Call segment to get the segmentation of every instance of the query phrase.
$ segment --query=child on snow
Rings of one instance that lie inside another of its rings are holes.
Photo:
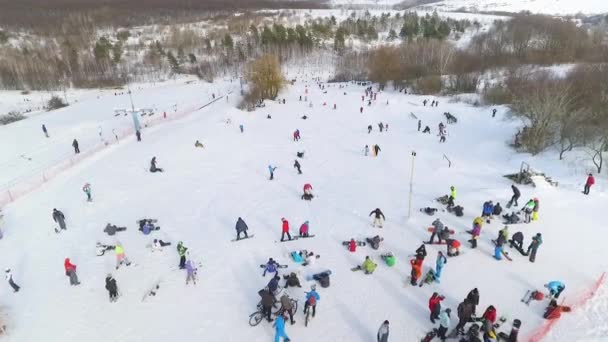
[[[192,262],[190,259],[186,261],[185,267],[187,272],[186,284],[187,286],[191,280],[195,286],[196,284],[196,276],[197,268],[194,267]]]

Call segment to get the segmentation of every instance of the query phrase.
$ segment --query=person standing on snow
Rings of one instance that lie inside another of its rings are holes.
[[[472,306],[472,313],[475,314],[476,312],[476,306],[479,305],[480,296],[477,288],[475,288],[469,292],[467,296],[467,299]]]
[[[304,309],[304,313],[305,315],[307,311],[311,306],[312,308],[312,317],[315,317],[316,311],[316,305],[320,298],[319,294],[316,291],[316,285],[312,285],[311,287],[311,291],[309,292],[305,292],[306,296]]]
[[[180,256],[179,269],[184,269],[185,267],[186,259],[186,255],[188,248],[184,246],[183,242],[181,241],[179,241],[176,248],[179,255]]]
[[[517,202],[521,195],[521,193],[519,189],[514,185],[511,185],[511,188],[513,192],[513,195],[511,199],[507,205],[507,209],[508,208],[512,205],[514,205],[516,207],[518,206],[518,202]]]
[[[272,167],[272,165],[268,165],[268,169],[270,174],[270,178],[268,179],[273,180],[274,178],[274,171],[278,168],[276,167]]]
[[[435,280],[438,284],[440,281],[441,274],[444,267],[447,262],[447,258],[445,257],[441,251],[438,251],[436,263],[435,276]]]
[[[302,237],[308,237],[309,235],[309,221],[305,221],[301,226],[299,230],[299,236]]]
[[[430,298],[429,301],[430,319],[433,324],[435,324],[435,320],[439,319],[439,318],[441,311],[441,301],[445,299],[445,297],[444,296],[440,296],[437,292],[434,292]]]
[[[369,154],[369,149],[368,145],[365,145],[364,150],[364,156],[368,156]]]
[[[378,331],[377,336],[377,342],[388,342],[389,332],[389,321],[387,320],[385,320],[381,325]]]
[[[12,288],[14,292],[18,292],[20,290],[20,286],[17,285],[14,281],[12,275],[11,270],[7,268],[5,271],[5,278],[8,282],[8,283]]]
[[[49,135],[46,127],[44,123],[42,126],[42,128],[43,132],[48,139],[49,137]]]
[[[244,125],[242,124],[239,125],[240,131],[242,133],[244,133]]]
[[[282,230],[281,241],[284,241],[285,234],[287,234],[289,240],[292,240],[292,238],[289,232],[289,223],[285,218],[281,218],[282,224]]]
[[[109,298],[110,302],[116,302],[116,301],[118,297],[118,290],[116,281],[109,272],[105,279],[105,287],[109,294]]]
[[[433,221],[432,225],[433,229],[432,234],[429,241],[430,244],[433,244],[435,236],[437,236],[439,240],[438,243],[442,244],[440,243],[442,242],[441,233],[442,229],[443,231],[444,225],[438,217],[437,219]]]
[[[381,210],[378,208],[374,209],[376,210],[371,211],[369,215],[367,216],[371,216],[374,215],[374,220],[372,224],[372,227],[376,227],[383,228],[383,221],[385,221],[385,217]]]
[[[589,173],[588,177],[585,184],[583,192],[584,194],[588,195],[591,187],[592,186],[595,184],[595,180],[592,174],[593,173]]]
[[[372,125],[368,125],[367,129],[368,127],[368,134],[370,134],[373,128]]]
[[[411,268],[411,285],[415,286],[418,282],[418,279],[421,277],[422,273],[422,267],[423,259],[415,258],[410,260]]]
[[[419,118],[417,128],[418,132],[420,132],[421,128],[421,121]]]
[[[294,310],[291,300],[288,295],[284,293],[281,297],[280,299],[281,305],[282,310],[283,308],[283,315],[289,315],[291,325],[292,325],[296,324],[293,318]]]
[[[236,241],[237,239],[237,241],[241,239],[240,235],[242,234],[240,233],[244,233],[245,237],[243,238],[248,238],[248,234],[247,233],[248,227],[247,225],[241,217],[240,216],[237,220],[235,228],[237,233]]]
[[[141,140],[141,134],[140,130],[137,130],[136,133],[136,139],[139,143]]]
[[[80,152],[79,148],[79,144],[77,140],[75,138],[72,143],[73,149],[74,147],[75,154],[79,154]]]
[[[55,208],[54,207],[52,214],[52,215],[54,222],[58,223],[61,230],[66,230],[65,217],[63,213]]]
[[[185,267],[187,272],[186,284],[187,286],[191,280],[195,286],[196,284],[196,280],[197,268],[194,267],[192,262],[189,258],[185,263]]]
[[[534,261],[535,263],[536,254],[538,249],[542,243],[542,237],[541,233],[537,233],[532,239],[532,241],[528,247],[526,255],[527,253],[529,256],[529,261],[533,263]]]
[[[447,308],[441,313],[439,317],[440,325],[438,329],[437,330],[437,337],[441,339],[442,342],[446,340],[446,334],[450,326],[450,317],[451,309]]]
[[[535,206],[535,203],[533,199],[530,199],[524,206],[524,207],[520,210],[524,212],[525,217],[524,221],[526,222],[524,223],[530,223],[532,218],[532,214]]]
[[[466,299],[458,305],[457,309],[457,313],[459,321],[455,329],[461,334],[464,334],[464,327],[471,319],[474,314],[474,305],[468,300],[470,299]]]
[[[285,319],[284,314],[280,314],[277,318],[274,324],[275,328],[275,342],[280,342],[281,337],[282,338],[284,342],[289,342],[290,340],[285,331]]]
[[[378,155],[381,150],[381,147],[380,149],[379,145],[376,144],[373,146],[374,156],[378,156]]]
[[[82,189],[85,193],[87,196],[87,200],[88,202],[92,202],[91,187],[90,183],[86,183],[83,187]]]
[[[64,259],[64,265],[66,276],[68,276],[70,280],[70,285],[74,286],[75,285],[79,285],[80,283],[77,276],[76,271],[76,265],[72,264],[71,263],[69,258]]]
[[[534,198],[533,200],[534,204],[532,215],[532,220],[536,221],[537,219],[538,221],[539,204],[539,200],[538,198]]]
[[[300,162],[299,164],[298,160],[295,160],[294,163],[294,168],[296,168],[298,172],[298,174],[302,174]]]
[[[116,254],[116,269],[118,270],[120,266],[125,262],[126,266],[130,266],[131,262],[127,259],[125,254],[124,249],[120,242],[117,242],[114,249]]]

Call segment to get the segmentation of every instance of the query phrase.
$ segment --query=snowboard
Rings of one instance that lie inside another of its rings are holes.
[[[281,264],[277,265],[277,268],[286,268],[289,266],[287,265],[279,265]],[[267,264],[262,264],[261,263],[260,268],[266,268]]]
[[[524,301],[527,305],[529,303],[527,299],[531,297],[531,292],[532,292],[531,290],[527,290],[525,294],[522,298],[521,300],[522,304]]]
[[[147,290],[142,298],[142,302],[144,302],[148,297],[152,296],[156,296],[157,293],[160,287],[160,285],[159,287],[161,281],[159,280],[148,290]]]
[[[424,338],[421,339],[421,342],[429,342],[433,340],[437,335],[436,329],[433,329],[433,331],[427,333]]]
[[[248,235],[247,237],[243,237],[237,240],[236,238],[231,240],[231,242],[233,242],[247,239],[252,238],[254,237],[253,233],[252,235]]]
[[[310,235],[306,236],[299,236],[296,238],[312,238],[316,236],[317,235]]]
[[[366,242],[362,241],[356,241],[358,247],[359,246],[366,246]],[[344,241],[342,242],[343,246],[348,246],[350,242],[351,241]]]
[[[431,233],[433,232],[435,228],[433,227],[429,227],[428,226],[427,231]],[[455,234],[455,231],[451,229],[450,228],[449,232],[451,235]]]
[[[286,242],[295,241],[299,239],[301,237],[297,236],[293,236],[292,239],[282,240],[276,240],[275,243]]]
[[[314,280],[314,278],[318,276],[319,277],[325,275],[331,275],[332,273],[332,271],[330,270],[325,270],[325,271],[313,274],[306,276],[306,281],[310,281]]]
[[[423,241],[424,244],[435,245],[445,245],[448,243],[444,242],[440,242],[442,243],[436,242],[434,242],[432,243],[428,241]]]

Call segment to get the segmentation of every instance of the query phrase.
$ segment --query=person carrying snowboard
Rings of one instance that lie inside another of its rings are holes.
[[[176,247],[178,253],[180,258],[179,267],[179,269],[185,269],[186,257],[186,255],[188,248],[184,246],[184,245],[182,241],[179,241]]]
[[[105,287],[109,294],[109,298],[110,302],[114,302],[117,300],[118,296],[118,290],[116,281],[112,276],[110,273],[106,275],[105,282]]]
[[[237,220],[235,227],[237,234],[236,241],[237,239],[237,241],[241,239],[241,233],[245,234],[244,235],[244,238],[248,238],[248,234],[247,233],[248,227],[247,225],[241,217],[240,216]]]
[[[311,285],[311,291],[309,292],[305,292],[306,297],[305,298],[304,314],[306,314],[307,310],[309,310],[309,308],[312,308],[312,317],[315,317],[316,311],[316,305],[320,298],[319,294],[316,291],[316,285]]]
[[[444,267],[447,262],[447,258],[445,257],[441,251],[438,251],[436,262],[435,275],[435,281],[439,284],[442,272],[442,271]]]
[[[589,173],[588,177],[585,184],[583,192],[586,195],[588,195],[591,187],[592,186],[595,184],[595,180],[592,174],[593,173]]]
[[[271,258],[269,258],[268,263],[267,261],[263,274],[264,278],[266,274],[267,273],[273,273],[278,274],[278,272],[279,264]]]
[[[195,286],[196,285],[196,281],[197,269],[193,264],[192,260],[188,259],[185,264],[185,268],[187,272],[186,284],[187,286],[191,280]]]
[[[442,240],[440,233],[444,228],[444,225],[442,221],[438,218],[434,220],[432,224],[431,224],[433,228],[431,237],[430,238],[428,243],[433,244],[435,236],[439,237],[438,238],[438,243],[441,244]]]
[[[60,211],[56,209],[53,209],[52,217],[53,217],[54,222],[58,223],[61,230],[66,230],[65,218],[64,214]],[[57,229],[56,232],[59,232]]]
[[[15,293],[19,291],[20,290],[20,286],[17,285],[14,281],[12,275],[11,269],[8,269],[8,267],[5,271],[5,278]]]
[[[444,296],[440,296],[437,292],[434,292],[430,298],[429,301],[430,319],[433,324],[435,324],[435,320],[439,319],[439,318],[441,311],[441,301],[445,299],[445,297]]]
[[[274,171],[278,168],[276,167],[271,166],[273,165],[268,165],[268,168],[270,176],[269,179],[272,180],[274,179]]]
[[[378,208],[374,209],[376,210],[371,211],[369,215],[367,216],[371,216],[374,215],[374,220],[372,224],[372,228],[373,227],[383,228],[383,222],[385,219],[385,217],[381,210]]]
[[[118,270],[123,263],[127,265],[125,266],[130,266],[131,262],[126,258],[125,254],[124,249],[120,242],[117,242],[114,249],[116,256],[116,269]]]
[[[154,173],[157,172],[163,172],[163,170],[162,168],[158,168],[156,162],[156,157],[154,157],[151,159],[150,166],[150,172]]]
[[[377,336],[377,342],[388,342],[389,332],[389,321],[387,320],[385,320],[381,325],[378,331]]]
[[[511,199],[507,205],[507,209],[508,208],[512,205],[516,207],[518,206],[518,199],[520,198],[521,194],[520,190],[514,185],[511,185],[511,190],[512,188],[513,195]]]
[[[296,168],[298,172],[298,174],[302,174],[300,162],[299,164],[298,160],[295,160],[294,163],[294,168]]]
[[[299,231],[299,236],[302,237],[309,237],[309,221],[306,221],[300,226]]]
[[[289,232],[289,223],[285,218],[281,218],[282,224],[282,231],[281,240],[279,241],[283,242],[284,240],[285,234],[287,234],[288,239],[291,240],[292,240],[292,238]]]
[[[274,342],[280,342],[281,337],[282,338],[284,342],[289,342],[290,340],[288,336],[285,331],[285,318],[283,313],[281,313],[277,318],[274,324],[275,330],[275,337]]]
[[[90,183],[86,183],[83,187],[82,189],[85,193],[87,197],[87,201],[90,202],[92,202],[91,187]]]
[[[543,241],[542,242],[542,237],[541,233],[537,233],[532,239],[532,241],[528,247],[527,252],[526,254],[529,255],[529,261],[533,263],[535,260],[538,248],[539,248]]]
[[[70,281],[70,285],[74,286],[75,285],[79,285],[80,283],[77,276],[76,271],[76,265],[72,264],[71,263],[69,258],[64,259],[64,267],[66,276],[68,276]]]

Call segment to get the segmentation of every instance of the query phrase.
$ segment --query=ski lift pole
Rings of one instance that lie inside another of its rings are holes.
[[[411,166],[410,179],[410,187],[409,194],[408,213],[408,220],[411,216],[412,196],[413,194],[413,185],[414,169],[414,165],[416,154],[415,150],[414,152],[413,150],[411,154],[412,158]]]

